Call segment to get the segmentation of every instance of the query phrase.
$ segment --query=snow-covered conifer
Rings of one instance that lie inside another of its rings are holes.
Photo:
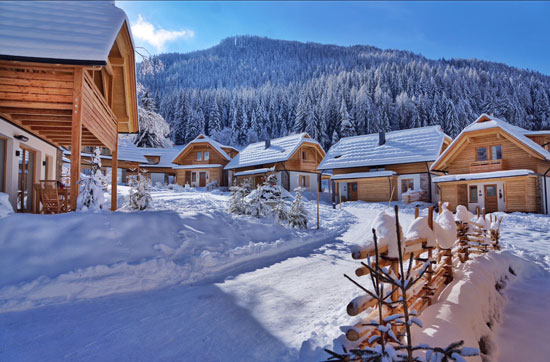
[[[295,189],[296,195],[291,207],[289,214],[289,224],[291,227],[305,229],[307,228],[307,212],[303,203],[302,199],[302,195],[303,189],[299,187]]]
[[[81,180],[79,180],[80,190],[77,200],[77,209],[84,211],[90,210],[93,211],[98,211],[104,209],[104,193],[107,183],[107,181],[101,170],[101,157],[100,159],[101,152],[99,147],[96,147],[93,152],[92,159],[91,171],[89,176],[81,175]]]
[[[129,183],[131,188],[129,193],[128,200],[128,205],[131,209],[138,210],[143,210],[147,209],[150,205],[152,201],[151,195],[149,191],[150,182],[148,178],[142,173],[138,173],[135,177],[130,178]]]

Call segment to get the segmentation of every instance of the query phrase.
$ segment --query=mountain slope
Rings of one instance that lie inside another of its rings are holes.
[[[326,147],[344,136],[438,124],[452,137],[481,113],[491,113],[521,127],[539,129],[550,127],[550,77],[531,71],[523,70],[497,63],[475,60],[430,60],[407,51],[383,50],[368,46],[347,47],[277,40],[250,36],[226,38],[218,45],[208,49],[184,54],[173,53],[156,56],[139,65],[139,82],[153,94],[159,111],[171,125],[173,137],[177,144],[187,142],[201,132],[212,135],[222,142],[241,145],[270,137],[278,137],[293,132],[307,131]]]

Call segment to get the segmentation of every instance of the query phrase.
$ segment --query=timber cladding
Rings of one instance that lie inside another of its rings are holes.
[[[200,173],[201,172],[208,172],[209,177],[208,182],[209,183],[217,181],[219,185],[223,186],[225,184],[223,176],[223,169],[219,167],[215,167],[211,168],[207,168],[187,169],[176,169],[176,180],[177,184],[183,186],[188,183],[190,186],[192,182],[191,176],[192,172]]]
[[[357,179],[357,189],[358,193],[357,196],[358,200],[372,202],[388,202],[392,196],[392,200],[397,200],[396,177],[377,177],[379,178],[363,179]],[[346,182],[352,183],[353,179]]]
[[[192,144],[181,153],[173,162],[180,165],[209,164],[218,164],[224,166],[230,161],[221,155],[217,150],[208,143],[204,143],[200,143]],[[204,155],[205,151],[209,153],[209,160],[204,160]],[[198,160],[197,154],[199,151],[201,154],[201,160]]]
[[[380,167],[388,171],[394,171],[399,175],[404,174],[427,173],[430,166],[431,166],[432,162],[428,162],[428,168],[425,162],[417,162],[415,163],[408,163],[388,165],[381,165]],[[334,175],[341,174],[363,172],[369,172],[376,169],[376,167],[370,167],[364,166],[366,167],[342,168],[338,169],[334,169]]]

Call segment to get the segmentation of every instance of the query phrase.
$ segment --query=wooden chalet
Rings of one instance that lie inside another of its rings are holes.
[[[124,12],[109,1],[85,2],[72,2],[24,1],[20,2],[0,2],[1,21],[0,26],[0,122],[0,148],[5,155],[0,161],[1,176],[0,191],[7,192],[18,211],[29,211],[33,200],[32,184],[44,179],[59,179],[62,155],[58,150],[62,147],[71,148],[70,205],[75,208],[79,189],[77,183],[80,176],[82,147],[97,146],[108,148],[112,154],[112,167],[117,168],[117,145],[119,133],[133,133],[138,131],[134,50],[129,23]],[[111,208],[116,210],[116,172],[113,172]]]
[[[173,159],[173,167],[176,173],[176,182],[181,185],[188,185],[192,187],[204,187],[209,184],[216,183],[220,186],[229,186],[227,174],[223,169],[230,161],[234,157],[238,154],[238,150],[230,146],[223,145],[212,139],[202,134],[187,144]]]
[[[298,187],[303,187],[313,192],[317,192],[319,172],[316,168],[326,154],[319,143],[311,138],[307,133],[301,133],[262,142],[253,143],[244,148],[224,169],[230,171],[230,183],[240,184],[246,179],[254,186],[262,183],[268,175],[275,174],[279,185],[290,191]]]
[[[510,212],[514,211],[548,213],[549,192],[550,181],[548,176],[550,172],[550,131],[528,131],[491,116],[483,114],[456,137],[446,151],[432,164],[432,170],[444,172],[448,175],[433,178],[440,190],[441,200],[449,203],[453,210],[458,204],[465,205],[473,212],[477,207],[485,208],[487,212],[501,211]]]
[[[333,198],[339,201],[352,201],[359,200],[373,202],[402,201],[407,202],[418,201],[433,202],[437,197],[432,182],[431,164],[435,161],[451,142],[451,138],[444,133],[439,126],[425,127],[351,137],[344,138],[332,146],[319,166],[319,170],[332,172],[333,192]]]

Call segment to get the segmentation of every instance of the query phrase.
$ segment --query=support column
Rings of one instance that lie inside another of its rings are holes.
[[[117,132],[114,150],[113,148],[111,151],[112,157],[111,171],[112,175],[111,194],[111,210],[116,212],[117,208],[117,198],[118,164],[118,130]]]
[[[79,186],[78,182],[80,178],[81,164],[81,150],[82,128],[82,84],[83,72],[82,68],[75,68],[74,74],[73,95],[72,129],[71,142],[71,158],[70,181],[70,200],[71,210],[76,210],[77,203],[77,199],[79,192]]]

